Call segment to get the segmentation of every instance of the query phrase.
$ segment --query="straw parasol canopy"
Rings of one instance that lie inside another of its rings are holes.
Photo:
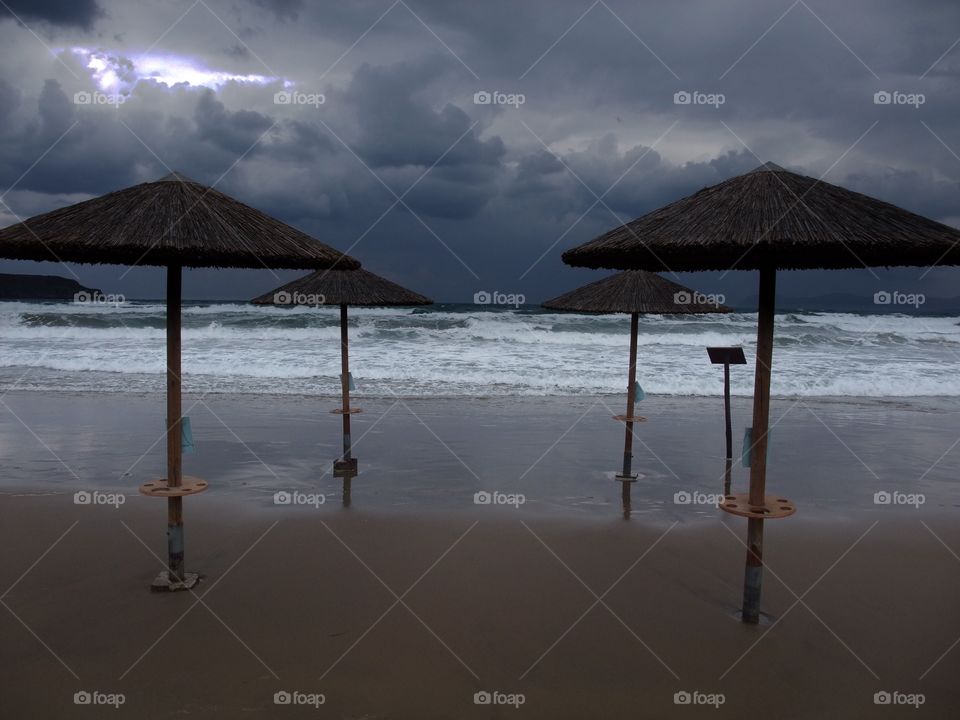
[[[334,475],[344,479],[344,498],[349,497],[349,483],[351,478],[357,475],[357,459],[352,456],[351,415],[362,412],[361,408],[350,406],[350,387],[348,313],[348,306],[419,306],[433,304],[432,300],[364,269],[318,271],[288,283],[252,300],[254,304],[283,306],[300,305],[317,306],[340,306],[341,359],[341,407],[331,411],[342,415],[343,455],[334,464]]]
[[[0,254],[7,259],[152,266],[178,264],[185,267],[274,268],[358,268],[360,263],[286,224],[209,187],[200,184],[179,173],[172,173],[157,181],[140,184],[36,216],[0,230]]]
[[[707,302],[707,298],[699,293],[651,272],[636,270],[616,274],[588,284],[543,303],[543,307],[548,309],[592,313],[688,314],[713,313],[730,313],[731,309],[723,305]]]
[[[545,309],[591,313],[631,313],[630,352],[627,392],[627,409],[625,414],[614,416],[616,420],[626,423],[622,472],[616,477],[626,483],[636,479],[637,475],[632,473],[632,455],[633,423],[646,420],[634,414],[635,402],[639,314],[678,314],[729,313],[731,309],[718,303],[710,303],[707,296],[650,272],[639,270],[632,270],[613,275],[588,284],[542,304]],[[628,503],[629,489],[624,485],[624,502]]]
[[[315,300],[307,303],[307,298],[322,297],[325,304],[332,305],[377,306],[415,306],[432,304],[432,300],[364,269],[351,270],[340,270],[318,271],[290,282],[252,300],[254,304],[265,305],[317,304]]]
[[[153,182],[144,183],[30,218],[0,230],[0,257],[25,260],[130,265],[161,265],[167,268],[166,309],[167,477],[142,484],[140,490],[144,495],[168,498],[168,568],[152,584],[154,590],[186,590],[197,584],[200,574],[184,572],[182,497],[207,490],[207,481],[182,475],[181,328],[182,267],[286,268],[358,268],[359,262],[291,227],[220,192],[193,181],[177,172]]]
[[[771,265],[779,269],[858,268],[869,266],[924,266],[934,264],[960,264],[960,231],[874,198],[767,163],[750,172],[706,188],[616,228],[562,254],[566,264],[595,268],[695,271],[700,270],[757,269]]]
[[[753,171],[702,190],[612,230],[563,254],[563,260],[570,265],[598,268],[663,270],[706,270],[759,269],[759,302],[749,494],[726,496],[721,509],[748,518],[747,551],[742,614],[744,622],[759,623],[762,568],[763,520],[792,515],[796,507],[784,497],[766,494],[767,449],[777,269],[852,268],[878,266],[960,265],[960,231],[877,199],[766,163]]]

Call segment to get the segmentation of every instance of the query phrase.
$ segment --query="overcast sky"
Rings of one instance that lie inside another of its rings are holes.
[[[560,253],[638,215],[768,161],[881,198],[953,226],[960,226],[960,4],[953,0],[686,0],[671,3],[630,0],[323,0],[172,0],[1,0],[0,13],[0,225],[178,170],[285,221],[356,257],[369,269],[442,301],[470,301],[477,290],[521,293],[536,302],[606,274],[563,266]],[[783,273],[782,295],[899,290],[958,296],[956,269]],[[186,297],[247,299],[300,274],[295,272],[197,270],[186,273]],[[70,266],[83,283],[132,297],[160,297],[163,275],[155,269]],[[736,299],[755,293],[755,274],[681,274],[680,281]],[[69,269],[54,263],[1,262],[0,270],[70,275]],[[874,102],[877,92],[898,93],[888,105]],[[699,93],[689,105],[674,102],[681,92]]]

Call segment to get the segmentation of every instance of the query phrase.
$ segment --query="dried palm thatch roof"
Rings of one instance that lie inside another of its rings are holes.
[[[0,230],[0,256],[11,259],[133,265],[160,265],[179,264],[190,267],[301,268],[357,268],[358,262],[296,229],[218,191],[195,182],[176,172],[157,181],[140,184],[33,217]]]
[[[768,163],[754,170],[710,187],[647,214],[564,253],[563,260],[570,265],[597,268],[675,270],[757,269],[764,266],[786,269],[825,268],[859,268],[867,266],[915,266],[960,264],[960,231],[882,201]]]
[[[638,270],[619,273],[588,284],[570,292],[543,303],[544,308],[579,312],[614,313],[685,314],[716,313],[729,313],[731,309],[721,304],[709,302],[707,297],[695,291],[650,272]]]
[[[432,300],[366,270],[345,270],[318,271],[288,283],[252,300],[254,304],[294,305],[299,304],[313,305],[317,304],[367,306],[404,306],[432,304]]]

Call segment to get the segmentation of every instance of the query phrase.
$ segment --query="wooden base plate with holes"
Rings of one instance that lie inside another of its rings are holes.
[[[183,580],[172,580],[169,571],[164,570],[151,582],[151,591],[156,592],[171,592],[186,591],[190,590],[198,584],[202,576],[200,574],[187,572]]]
[[[617,415],[612,417],[616,420],[622,422],[646,422],[647,418],[640,416]]]
[[[356,407],[344,411],[341,407],[330,411],[331,414],[358,414],[363,412],[362,408]]]
[[[141,494],[153,497],[163,497],[165,498],[176,497],[198,494],[208,489],[208,485],[207,481],[191,476],[182,476],[181,486],[173,488],[169,487],[167,479],[163,478],[145,483],[140,486],[139,490]]]
[[[749,518],[776,519],[787,517],[796,513],[796,506],[791,500],[775,495],[765,495],[764,504],[759,506],[749,504],[749,493],[740,493],[742,494],[725,495],[723,500],[718,507],[728,513]]]

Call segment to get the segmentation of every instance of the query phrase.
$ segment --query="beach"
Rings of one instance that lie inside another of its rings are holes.
[[[430,720],[685,720],[960,720],[960,219],[959,39],[960,3],[563,1],[322,3],[287,0],[0,2],[0,720],[32,718]]]
[[[638,425],[630,508],[625,510],[615,472],[622,454],[621,396],[477,398],[360,397],[365,412],[353,419],[359,471],[346,498],[342,481],[329,473],[340,446],[336,398],[185,394],[185,414],[191,416],[196,452],[185,456],[185,473],[209,480],[210,491],[185,500],[187,569],[205,574],[195,593],[151,594],[147,587],[165,563],[165,502],[136,494],[136,487],[163,470],[162,395],[150,393],[8,392],[0,424],[5,475],[2,485],[3,595],[2,695],[6,712],[54,718],[98,712],[73,704],[76,692],[123,703],[109,715],[144,718],[321,716],[341,718],[560,717],[737,717],[775,707],[777,718],[864,718],[911,713],[918,702],[925,717],[950,718],[957,703],[960,578],[956,441],[960,420],[951,398],[774,398],[768,488],[797,502],[798,515],[766,524],[763,623],[753,628],[738,621],[746,523],[707,504],[724,481],[722,403],[718,398],[651,396],[641,404],[648,421]],[[750,421],[748,399],[734,398],[734,432]],[[744,491],[748,472],[734,462],[732,487]],[[897,707],[877,707],[874,694],[886,692]],[[285,691],[295,707],[277,707],[274,695]],[[475,704],[475,693],[490,693],[491,705]]]

